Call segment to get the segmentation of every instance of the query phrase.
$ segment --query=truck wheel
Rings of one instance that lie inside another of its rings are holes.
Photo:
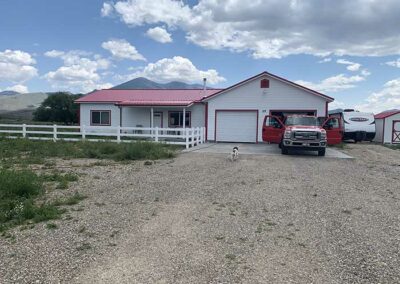
[[[323,149],[318,151],[318,156],[325,156],[326,150],[327,149]]]
[[[283,145],[281,145],[281,153],[284,155],[288,155],[289,154],[289,150],[287,149],[288,148]]]

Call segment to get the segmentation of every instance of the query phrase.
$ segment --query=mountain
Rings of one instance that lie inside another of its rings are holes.
[[[1,92],[0,91],[0,96],[11,96],[21,94],[15,91],[10,91],[6,90]]]
[[[14,111],[28,109],[35,109],[48,97],[48,93],[27,93],[25,94],[18,94],[14,95],[0,96],[0,113],[4,113]]]
[[[204,87],[200,84],[187,84],[183,82],[174,81],[167,83],[158,83],[142,77],[139,77],[111,88],[112,89],[201,89]]]

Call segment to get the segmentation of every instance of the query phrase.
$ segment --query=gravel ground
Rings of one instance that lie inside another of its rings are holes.
[[[184,153],[174,160],[160,161],[147,166],[142,162],[87,167],[94,161],[82,160],[58,161],[58,166],[74,165],[69,170],[82,174],[79,182],[71,184],[71,191],[78,190],[89,197],[71,208],[64,219],[56,221],[58,229],[49,230],[43,223],[30,230],[13,230],[15,242],[0,237],[0,283],[241,283],[400,283],[400,224],[399,220],[400,194],[400,152],[375,145],[364,144],[350,145],[344,151],[356,159],[349,160],[294,156],[258,156],[242,155],[237,162],[229,162],[224,154]]]

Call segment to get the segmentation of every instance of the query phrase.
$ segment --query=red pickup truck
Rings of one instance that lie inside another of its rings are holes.
[[[318,156],[325,156],[326,145],[333,145],[341,143],[343,133],[339,118],[331,117],[323,121],[315,116],[301,115],[288,115],[282,119],[276,116],[268,115],[264,118],[262,133],[263,142],[275,143],[279,144],[282,154],[288,154],[291,149],[314,151],[318,151]]]

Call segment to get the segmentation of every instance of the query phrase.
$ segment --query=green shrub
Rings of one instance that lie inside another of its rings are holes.
[[[28,220],[32,220],[34,222],[39,222],[59,218],[64,211],[51,204],[38,204],[34,201],[45,193],[44,192],[41,178],[31,171],[0,170],[0,231],[3,231],[10,227],[17,225],[22,224]]]

